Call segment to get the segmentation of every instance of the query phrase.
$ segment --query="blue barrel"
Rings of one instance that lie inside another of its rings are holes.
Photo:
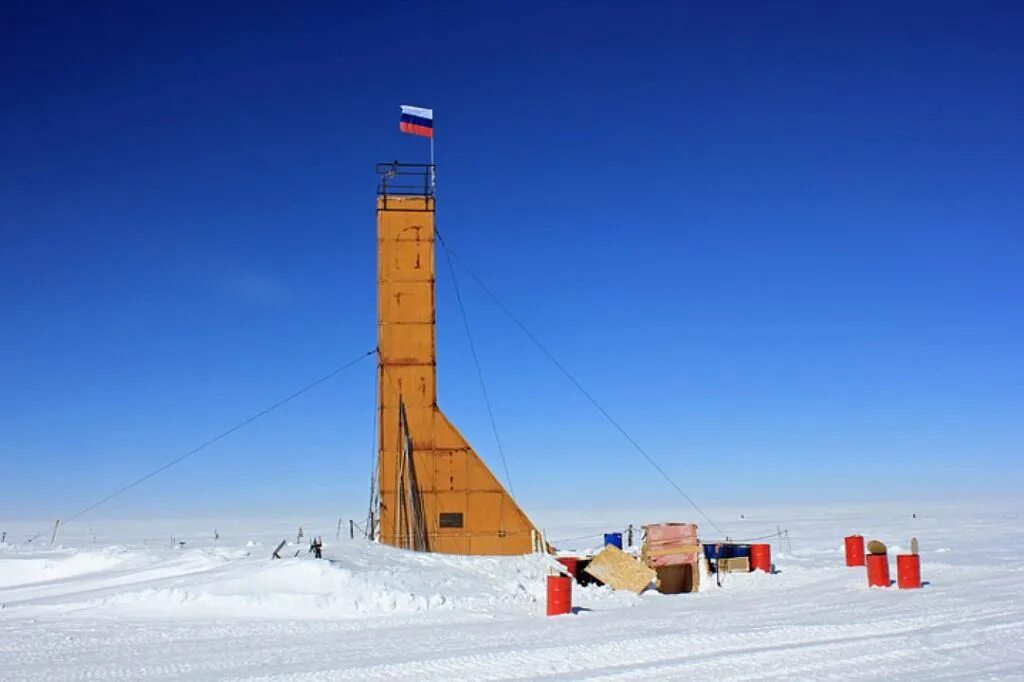
[[[722,554],[723,558],[741,558],[743,557],[750,558],[750,545],[731,544],[722,546]]]
[[[703,544],[703,550],[705,558],[710,559],[715,559],[719,558],[718,551],[719,548],[717,544]]]
[[[621,531],[616,533],[604,533],[604,543],[607,547],[607,545],[611,545],[621,550],[623,546]]]

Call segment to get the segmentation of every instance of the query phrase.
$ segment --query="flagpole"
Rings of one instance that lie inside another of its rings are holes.
[[[436,191],[436,182],[434,162],[434,138],[432,133],[430,137],[430,160],[431,182],[431,194],[433,195]]]

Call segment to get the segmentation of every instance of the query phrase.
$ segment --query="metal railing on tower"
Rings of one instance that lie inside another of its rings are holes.
[[[376,169],[379,179],[377,187],[377,195],[385,197],[390,196],[411,196],[434,197],[434,164],[401,163],[397,161],[387,163],[378,163]]]

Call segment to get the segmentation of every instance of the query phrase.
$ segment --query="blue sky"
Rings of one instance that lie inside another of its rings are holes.
[[[426,142],[397,132],[399,103],[435,107],[440,191],[438,221],[450,244],[695,499],[710,503],[1006,496],[1021,488],[1024,447],[1024,242],[1023,13],[1015,3],[644,3],[626,7],[591,3],[359,3],[210,5],[181,3],[7,4],[3,10],[0,127],[0,314],[0,518],[51,518],[75,511],[375,345],[374,162],[426,159]],[[373,362],[366,362],[98,511],[96,515],[246,514],[278,509],[347,510],[365,505],[372,450]],[[625,505],[678,503],[674,493],[463,274],[460,281],[516,489],[524,507],[585,506],[599,493]],[[501,471],[445,263],[438,260],[440,403],[496,471]]]

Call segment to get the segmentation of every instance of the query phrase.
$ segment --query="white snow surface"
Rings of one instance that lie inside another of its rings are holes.
[[[573,615],[545,617],[545,577],[556,563],[548,556],[472,557],[411,553],[335,535],[336,520],[308,520],[304,539],[296,545],[296,528],[276,521],[217,522],[220,537],[214,541],[212,521],[77,523],[62,529],[53,548],[48,534],[25,543],[43,524],[0,523],[9,535],[0,548],[0,680],[165,679],[385,680],[460,679],[707,679],[1024,680],[1024,531],[1019,507],[884,507],[744,510],[717,510],[711,515],[738,540],[789,529],[789,539],[771,538],[776,574],[728,574],[720,585],[705,575],[699,593],[686,595],[630,594],[594,587],[573,587]],[[864,568],[844,567],[843,536],[856,532],[889,544],[892,578],[896,578],[895,554],[920,538],[923,589],[867,588]],[[601,532],[654,521],[692,521],[693,513],[664,511],[543,515],[549,538],[563,549],[599,546]],[[312,534],[325,536],[325,561],[313,560],[305,549]],[[281,561],[268,558],[275,546],[288,536]],[[703,540],[721,539],[704,523],[699,527]]]

